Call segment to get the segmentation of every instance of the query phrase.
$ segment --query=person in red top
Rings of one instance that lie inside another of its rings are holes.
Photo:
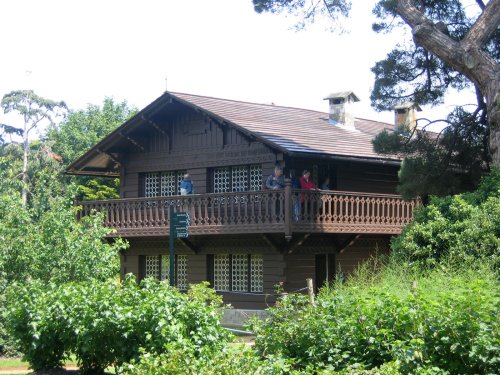
[[[315,202],[311,198],[312,194],[303,192],[301,194],[302,212],[306,221],[308,217],[310,220],[314,215],[314,208]],[[302,175],[299,180],[301,189],[306,190],[319,190],[318,188],[310,178],[310,173],[308,170],[304,170]]]
[[[300,178],[300,185],[301,189],[306,190],[318,190],[318,188],[310,178],[310,173],[308,170],[304,170],[302,175]]]

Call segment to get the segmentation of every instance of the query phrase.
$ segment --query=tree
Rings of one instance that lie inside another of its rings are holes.
[[[102,105],[88,105],[85,110],[70,111],[64,121],[50,128],[46,135],[47,140],[51,143],[55,152],[62,157],[65,167],[82,155],[89,149],[137,112],[136,108],[128,106],[126,100],[116,104],[112,98],[105,98]],[[119,179],[99,178],[93,178],[78,176],[71,179],[78,182],[78,197],[88,200],[119,198],[118,189]]]
[[[402,174],[407,176],[406,181],[418,181],[415,175],[422,177],[421,171],[433,170],[432,176],[444,175],[453,176],[452,180],[443,178],[443,191],[463,190],[464,186],[457,186],[456,168],[469,172],[488,168],[490,162],[500,165],[500,0],[491,0],[486,4],[481,0],[476,0],[479,11],[477,18],[465,9],[465,1],[453,0],[379,0],[374,10],[380,21],[372,26],[376,32],[391,31],[397,27],[410,27],[415,44],[397,46],[383,61],[378,62],[372,70],[375,74],[375,82],[371,97],[373,107],[379,110],[391,109],[394,105],[409,101],[419,104],[440,104],[448,88],[462,89],[474,85],[477,95],[477,108],[469,113],[461,108],[444,120],[451,127],[439,137],[419,134],[411,129],[400,129],[390,136],[386,134],[376,140],[377,152],[399,153],[410,157],[407,164],[403,164]],[[285,10],[301,14],[306,19],[313,20],[315,14],[324,13],[335,19],[349,14],[351,0],[253,0],[256,12],[279,12]],[[414,186],[407,191],[429,193],[424,186]],[[459,141],[460,136],[473,143],[469,145]],[[477,176],[472,176],[472,181],[478,181]],[[465,145],[465,150],[458,146]]]
[[[22,188],[22,207],[26,207],[28,192],[28,161],[30,149],[29,137],[31,132],[38,127],[46,123],[52,124],[54,117],[58,115],[60,110],[64,110],[67,108],[65,103],[61,101],[57,102],[38,96],[31,90],[17,90],[4,95],[1,102],[2,108],[5,114],[12,112],[16,112],[22,116],[23,122],[21,127],[3,124],[2,127],[4,131],[11,134],[16,133],[22,136],[23,156],[23,161],[21,174]]]

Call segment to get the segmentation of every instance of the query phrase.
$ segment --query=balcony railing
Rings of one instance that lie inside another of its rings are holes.
[[[294,190],[288,185],[282,190],[272,190],[226,193],[215,193],[185,196],[121,199],[102,201],[87,201],[77,203],[82,206],[80,216],[88,215],[95,211],[105,212],[105,225],[117,230],[112,236],[134,237],[139,236],[168,236],[170,223],[169,210],[170,206],[174,206],[176,212],[184,211],[190,213],[191,221],[189,231],[190,235],[245,233],[283,233],[287,236],[291,236],[293,232],[320,233],[360,233],[399,234],[403,226],[411,221],[417,200],[404,201],[400,196],[392,195],[335,191],[316,191]]]

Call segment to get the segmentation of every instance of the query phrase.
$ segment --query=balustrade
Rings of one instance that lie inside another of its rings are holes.
[[[402,226],[412,221],[416,200],[405,201],[396,195],[390,195],[333,191],[313,191],[293,190],[288,186],[283,190],[270,190],[246,192],[220,193],[167,197],[121,199],[104,201],[87,201],[78,203],[81,207],[80,217],[90,214],[95,211],[104,212],[104,225],[117,229],[116,235],[129,236],[152,235],[167,235],[170,222],[169,207],[173,205],[176,212],[184,211],[189,213],[191,219],[190,234],[231,233],[261,233],[282,232],[289,236],[294,231],[302,232],[351,233],[400,233]]]

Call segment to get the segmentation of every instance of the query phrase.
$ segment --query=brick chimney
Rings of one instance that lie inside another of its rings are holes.
[[[412,131],[414,130],[417,124],[417,117],[416,113],[422,111],[419,105],[412,102],[406,102],[401,104],[394,107],[395,121],[395,128],[402,126],[408,126],[409,130]]]
[[[332,124],[346,128],[346,129],[355,130],[354,123],[353,104],[359,101],[358,97],[351,91],[346,91],[342,92],[332,93],[323,99],[329,101],[329,119]]]

